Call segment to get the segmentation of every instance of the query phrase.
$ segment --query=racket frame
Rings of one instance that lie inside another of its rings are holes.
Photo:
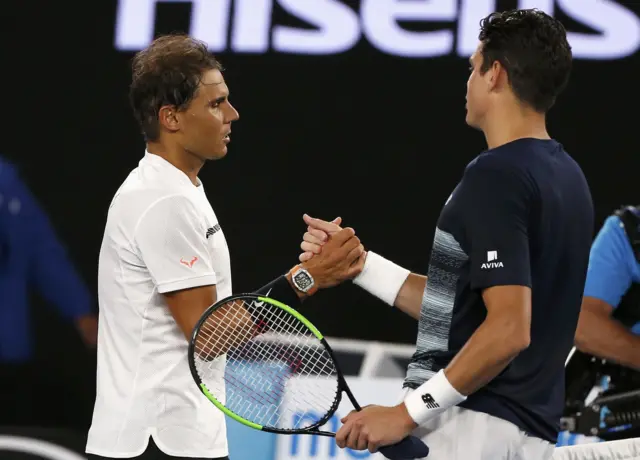
[[[193,329],[188,349],[188,362],[193,379],[202,393],[219,409],[226,415],[240,423],[258,430],[279,434],[310,434],[335,437],[335,433],[317,429],[329,421],[337,410],[342,400],[342,393],[346,393],[355,410],[362,410],[347,384],[343,374],[337,362],[334,352],[320,331],[306,318],[296,310],[283,303],[269,297],[251,293],[242,293],[229,296],[216,302],[203,313]],[[218,309],[237,300],[261,302],[265,302],[282,309],[293,316],[305,325],[318,340],[328,353],[335,367],[338,384],[337,393],[332,406],[320,420],[304,429],[284,429],[264,426],[243,418],[229,409],[214,397],[198,375],[195,362],[196,350],[196,339],[204,322]]]

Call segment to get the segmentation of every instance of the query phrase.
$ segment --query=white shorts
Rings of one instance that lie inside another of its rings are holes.
[[[555,448],[554,444],[539,438],[529,436],[512,423],[488,414],[454,406],[445,412],[417,428],[412,434],[422,439],[428,446],[430,450],[427,460],[547,460],[552,458]]]

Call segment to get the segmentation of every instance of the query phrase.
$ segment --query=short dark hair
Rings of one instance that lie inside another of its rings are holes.
[[[480,70],[483,75],[497,61],[505,68],[512,89],[519,100],[541,113],[547,112],[555,103],[557,97],[567,85],[572,67],[572,52],[566,36],[566,30],[560,21],[537,9],[526,9],[492,13],[481,21],[479,39],[482,45],[483,64]]]
[[[186,108],[195,95],[204,72],[213,69],[223,69],[215,57],[210,54],[205,43],[182,34],[173,34],[158,37],[145,49],[136,54],[132,63],[132,82],[130,86],[129,99],[135,116],[147,141],[156,141],[159,136],[159,109],[165,105],[175,105],[179,110]]]

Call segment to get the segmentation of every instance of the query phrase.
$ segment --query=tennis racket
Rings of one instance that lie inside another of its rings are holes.
[[[320,429],[334,416],[345,392],[356,410],[361,410],[336,362],[333,351],[319,330],[296,310],[274,299],[253,294],[241,294],[227,297],[208,308],[198,322],[191,337],[188,356],[191,373],[202,393],[223,413],[242,424],[261,431],[287,435],[305,434],[335,437],[335,432]],[[429,448],[418,438],[410,436],[396,444],[379,448],[380,453],[392,460],[423,458],[429,454]]]

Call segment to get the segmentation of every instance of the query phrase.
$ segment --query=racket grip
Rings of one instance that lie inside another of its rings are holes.
[[[429,447],[420,439],[414,436],[408,436],[398,443],[392,445],[381,447],[377,450],[387,458],[391,460],[408,460],[424,458],[428,456],[429,452]]]

